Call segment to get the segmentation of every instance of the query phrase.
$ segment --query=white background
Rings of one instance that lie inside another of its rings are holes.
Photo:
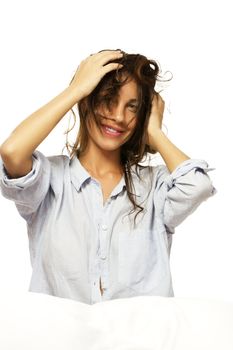
[[[168,138],[192,158],[205,159],[211,167],[216,167],[209,174],[218,192],[215,196],[202,203],[200,207],[177,228],[173,241],[171,257],[171,266],[175,296],[216,298],[233,302],[232,204],[232,158],[230,152],[231,147],[232,89],[232,66],[233,56],[229,49],[232,44],[232,23],[230,1],[165,1],[87,1],[83,2],[67,0],[59,1],[14,1],[4,2],[0,11],[1,59],[0,70],[1,106],[0,121],[0,145],[20,122],[67,87],[80,61],[91,54],[103,49],[121,49],[129,53],[140,53],[159,62],[163,72],[170,70],[174,77],[163,94],[166,104],[164,123],[168,129]],[[31,272],[26,223],[19,215],[13,203],[0,195],[0,213],[1,217],[0,240],[0,290],[26,291],[29,285]],[[68,113],[37,149],[48,155],[61,154],[65,142],[64,132],[68,126]]]

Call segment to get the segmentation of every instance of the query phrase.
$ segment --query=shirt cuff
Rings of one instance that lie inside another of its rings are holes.
[[[173,172],[168,175],[164,180],[168,188],[168,190],[172,188],[177,178],[186,174],[193,169],[196,168],[202,169],[206,174],[209,171],[217,169],[215,168],[210,168],[208,164],[205,160],[199,159],[188,159],[184,161],[173,170]],[[213,191],[216,191],[215,187],[214,189],[213,187]]]

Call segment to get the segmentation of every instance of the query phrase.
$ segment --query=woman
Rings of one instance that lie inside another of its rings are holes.
[[[1,189],[3,196],[14,201],[20,215],[26,220],[30,245],[31,260],[33,271],[29,290],[72,299],[90,304],[105,300],[143,295],[174,296],[169,264],[169,259],[172,237],[176,227],[205,200],[216,193],[207,172],[211,170],[205,160],[192,159],[175,146],[161,130],[164,108],[164,102],[161,97],[154,89],[158,76],[159,68],[156,62],[141,55],[127,54],[118,50],[103,50],[84,59],[80,64],[69,86],[57,96],[22,122],[1,146]],[[80,119],[80,129],[70,157],[65,155],[47,156],[36,149],[61,119],[77,103]],[[166,164],[154,167],[138,165],[147,153],[159,152]]]

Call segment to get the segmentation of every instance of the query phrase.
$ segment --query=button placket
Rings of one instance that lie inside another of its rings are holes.
[[[107,247],[109,224],[108,225],[109,206],[111,199],[109,198],[103,206],[101,202],[100,211],[102,213],[100,213],[98,225],[99,249],[100,247],[98,256],[100,269],[99,279],[100,278],[101,279],[101,283],[102,289],[104,293],[107,291],[108,283],[107,274],[108,276],[107,265]],[[104,197],[98,193],[102,199]]]
[[[106,284],[107,264],[107,253],[106,249],[107,245],[107,236],[109,228],[109,226],[106,221],[107,219],[107,213],[106,208],[103,208],[103,214],[102,221],[100,227],[101,228],[100,237],[101,244],[100,255],[101,276],[102,289],[105,294],[106,288]]]
[[[96,229],[98,240],[97,239],[96,254],[96,264],[94,282],[94,293],[96,301],[100,301],[102,300],[102,296],[100,296],[99,284],[99,280],[101,277],[103,291],[105,290],[104,288],[102,279],[104,279],[104,269],[102,257],[106,258],[105,257],[105,254],[101,253],[106,251],[104,250],[106,238],[105,235],[106,229],[102,227],[104,218],[103,198],[100,184],[94,179],[93,178],[93,182],[95,183],[94,192],[95,190],[95,196],[93,197],[95,208],[95,222],[97,230]]]
[[[105,260],[106,258],[106,249],[107,233],[108,228],[107,224],[102,223],[101,225],[100,240],[100,256],[102,260]]]

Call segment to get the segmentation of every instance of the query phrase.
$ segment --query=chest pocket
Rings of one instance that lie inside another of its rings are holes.
[[[145,286],[145,282],[149,277],[152,273],[155,267],[158,257],[157,251],[156,242],[152,236],[150,231],[136,231],[130,234],[124,232],[120,232],[119,237],[118,246],[119,250],[118,281],[123,285],[137,291],[143,291]]]

